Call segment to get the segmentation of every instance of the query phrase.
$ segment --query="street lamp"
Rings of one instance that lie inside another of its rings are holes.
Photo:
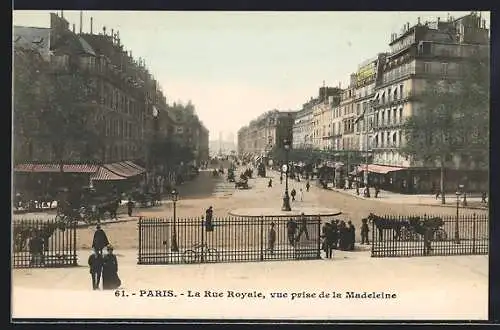
[[[456,244],[460,244],[459,231],[459,207],[460,197],[462,194],[463,185],[459,185],[458,188],[458,190],[456,192],[456,209],[455,228],[454,238]]]
[[[176,203],[178,200],[178,192],[175,188],[171,191],[171,195],[173,203],[173,227],[172,236],[171,251],[174,252],[178,252],[179,250],[177,241],[176,222]]]
[[[285,211],[291,211],[290,200],[288,192],[288,181],[289,163],[289,159],[290,141],[286,138],[283,142],[284,147],[285,151],[285,163],[282,168],[283,172],[285,172],[285,190],[283,198],[283,203],[282,210]]]

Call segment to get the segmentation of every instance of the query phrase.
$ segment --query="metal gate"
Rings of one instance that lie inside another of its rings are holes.
[[[57,267],[77,266],[76,241],[76,223],[69,224],[61,221],[51,220],[30,219],[13,221],[12,244],[12,268]]]
[[[138,264],[177,264],[227,262],[286,260],[320,259],[320,217],[308,218],[304,223],[297,217],[227,217],[225,218],[214,218],[212,222],[207,224],[203,218],[177,219],[140,219],[139,224],[139,241]]]
[[[448,216],[392,216],[372,217],[371,234],[372,244],[371,257],[432,256],[465,255],[475,255],[488,254],[489,244],[489,219],[487,214],[479,215]]]

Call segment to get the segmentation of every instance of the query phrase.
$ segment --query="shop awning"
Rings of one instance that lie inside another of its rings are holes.
[[[94,181],[106,181],[123,180],[127,178],[114,173],[104,167],[100,167],[97,171],[91,175],[90,179]]]
[[[138,165],[134,166],[131,165],[126,162],[119,162],[115,163],[107,164],[103,165],[103,166],[110,171],[118,175],[126,178],[135,176],[141,174],[145,172],[145,171],[146,170],[137,168]]]
[[[146,172],[146,169],[142,167],[139,165],[138,165],[131,161],[125,161],[126,164],[130,166],[135,168],[142,173]]]
[[[386,174],[390,172],[405,170],[407,168],[399,167],[381,165],[369,164],[367,165],[362,165],[358,166],[358,172],[360,172],[365,171],[367,167],[369,172],[381,174]]]

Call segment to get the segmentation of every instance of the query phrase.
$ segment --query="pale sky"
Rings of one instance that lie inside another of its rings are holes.
[[[392,32],[399,32],[407,21],[412,27],[420,16],[422,22],[436,20],[437,16],[446,21],[448,13],[456,19],[470,12],[222,12],[112,11],[83,11],[83,32],[90,32],[90,17],[93,16],[93,33],[102,32],[102,27],[106,26],[108,32],[119,30],[121,41],[126,49],[132,51],[135,58],[143,57],[149,70],[159,82],[169,103],[176,101],[192,101],[200,118],[210,131],[210,140],[218,139],[220,131],[225,137],[232,133],[235,139],[237,130],[267,110],[297,110],[311,97],[315,97],[324,80],[327,86],[347,85],[351,73],[355,72],[361,62],[389,49],[388,43]],[[40,27],[50,27],[49,11],[13,11],[13,25]],[[78,11],[64,11],[64,17],[79,31],[80,15]],[[489,25],[489,12],[481,12]]]

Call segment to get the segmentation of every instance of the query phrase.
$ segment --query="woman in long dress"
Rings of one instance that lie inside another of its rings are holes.
[[[108,252],[103,258],[103,269],[102,274],[103,290],[111,290],[116,289],[121,286],[121,281],[118,275],[118,265],[116,255],[113,254],[113,247],[108,244],[107,251]]]

